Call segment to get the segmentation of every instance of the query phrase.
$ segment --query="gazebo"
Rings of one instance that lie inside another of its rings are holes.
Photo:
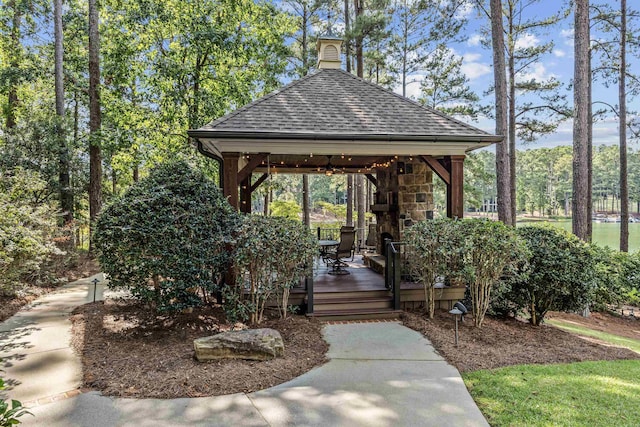
[[[328,172],[363,173],[376,187],[376,199],[372,209],[377,214],[378,234],[386,233],[395,239],[400,239],[402,220],[422,220],[431,217],[433,209],[432,186],[432,171],[446,184],[447,216],[463,217],[463,164],[467,152],[501,141],[503,137],[490,134],[341,70],[340,52],[341,40],[331,37],[318,39],[319,62],[316,71],[200,128],[188,131],[189,136],[195,139],[200,152],[221,162],[223,192],[231,205],[243,212],[251,212],[251,194],[267,177],[268,173],[324,173]],[[252,174],[260,174],[259,178],[252,183]]]
[[[434,172],[446,185],[446,210],[449,217],[463,218],[463,169],[466,153],[502,140],[501,136],[493,135],[341,70],[340,50],[342,41],[333,37],[321,37],[318,41],[319,62],[316,71],[198,129],[189,130],[187,134],[195,140],[200,153],[221,163],[221,187],[230,204],[242,212],[251,213],[251,194],[273,173],[363,173],[376,187],[374,204],[370,208],[376,215],[377,253],[384,254],[384,238],[401,241],[404,228],[416,221],[433,218],[433,196],[432,177]],[[395,311],[400,307],[400,279],[392,288]],[[421,293],[413,289],[406,290],[416,295],[405,295],[402,287],[403,301],[419,301]],[[441,298],[450,304],[461,296],[457,291]],[[305,291],[312,313],[314,292],[312,286]],[[391,274],[385,274],[385,280],[391,280]],[[356,299],[366,301],[361,294]]]

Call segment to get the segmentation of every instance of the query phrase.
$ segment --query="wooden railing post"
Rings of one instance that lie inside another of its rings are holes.
[[[385,249],[385,262],[384,273],[385,287],[390,290],[392,290],[392,276],[393,278],[392,269],[392,263],[390,239],[385,239],[383,244]]]
[[[394,247],[393,254],[393,292],[394,310],[400,310],[400,300],[401,294],[400,290],[401,280],[401,271],[400,250],[396,251]]]
[[[311,276],[306,276],[305,279],[305,286],[307,293],[307,314],[313,314],[314,310],[314,293],[313,276],[313,272]]]

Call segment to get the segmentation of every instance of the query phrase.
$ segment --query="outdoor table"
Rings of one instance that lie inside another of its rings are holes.
[[[318,244],[320,251],[319,250],[320,259],[321,259],[326,262],[325,258],[326,258],[328,251],[329,248],[333,247],[338,246],[339,242],[340,241],[334,240],[326,240],[322,239],[324,240],[318,240]]]

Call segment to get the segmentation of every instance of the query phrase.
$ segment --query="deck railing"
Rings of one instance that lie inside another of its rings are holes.
[[[401,282],[402,279],[403,259],[401,247],[405,244],[402,242],[393,242],[388,239],[385,242],[385,254],[386,258],[385,263],[385,287],[391,291],[393,298],[393,306],[394,310],[400,310]]]

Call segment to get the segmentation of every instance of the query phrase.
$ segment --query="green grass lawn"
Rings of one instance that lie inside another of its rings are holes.
[[[640,340],[614,335],[608,333],[595,330],[586,327],[561,320],[555,319],[546,319],[545,322],[560,328],[579,335],[587,336],[596,338],[614,345],[628,348],[636,352],[640,353]]]
[[[545,365],[521,365],[489,371],[485,370],[463,374],[464,381],[474,399],[489,422],[493,426],[640,426],[640,360],[588,362],[567,364]]]

